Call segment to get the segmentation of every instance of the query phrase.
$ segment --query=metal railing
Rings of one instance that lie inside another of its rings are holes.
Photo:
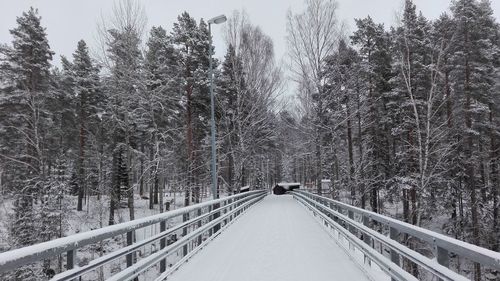
[[[500,272],[500,253],[496,252],[474,245],[419,227],[363,209],[352,206],[341,202],[300,190],[290,192],[300,202],[318,216],[341,237],[346,239],[351,249],[356,248],[364,254],[364,259],[369,263],[374,262],[394,280],[418,280],[404,269],[401,262],[405,259],[415,264],[440,280],[470,280],[465,277],[449,269],[451,254],[455,255],[496,271]],[[405,235],[415,238],[431,247],[433,251],[433,259],[425,256],[401,243],[402,239]],[[377,245],[379,251],[375,250]],[[388,252],[384,255],[386,248]]]
[[[162,280],[195,252],[216,236],[223,229],[229,225],[232,220],[252,205],[260,200],[266,195],[265,191],[258,190],[239,194],[190,206],[183,208],[135,220],[61,238],[27,247],[0,253],[0,273],[15,270],[22,266],[57,258],[61,255],[65,256],[66,270],[54,276],[51,280],[77,280],[86,274],[94,271],[115,260],[125,257],[127,268],[111,276],[106,276],[107,280],[131,280],[155,266],[159,264],[159,275],[158,280]],[[83,264],[78,265],[77,259],[79,249],[88,245],[93,245],[105,240],[126,234],[126,246]],[[135,242],[135,231],[151,226],[159,226],[159,233]],[[145,246],[159,243],[159,250],[139,259],[137,252]],[[182,251],[182,258],[168,270],[166,261],[168,256],[179,251]],[[180,219],[180,223],[167,228],[167,222]],[[180,238],[175,241],[170,238],[182,231]]]

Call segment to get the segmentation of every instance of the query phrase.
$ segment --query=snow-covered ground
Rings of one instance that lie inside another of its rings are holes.
[[[247,280],[272,281],[276,280],[297,281],[308,280],[312,281],[331,280],[369,280],[362,269],[339,247],[317,220],[289,195],[276,196],[270,195],[249,210],[229,227],[171,276],[168,280],[179,281],[213,281],[236,280],[243,281]]]

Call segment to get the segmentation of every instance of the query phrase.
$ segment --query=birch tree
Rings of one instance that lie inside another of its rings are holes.
[[[232,17],[228,21],[225,33],[225,38],[228,45],[228,51],[223,64],[220,86],[220,96],[217,100],[221,109],[226,149],[227,168],[227,177],[230,191],[238,192],[239,188],[249,183],[248,175],[258,173],[249,168],[265,153],[269,152],[270,144],[274,138],[276,132],[272,129],[273,119],[272,107],[276,104],[276,98],[281,92],[283,84],[282,72],[275,60],[272,38],[263,33],[261,29],[251,24],[245,13],[234,12]]]
[[[313,139],[315,155],[315,166],[316,172],[315,177],[317,193],[322,194],[321,183],[323,176],[323,158],[322,145],[324,141],[325,129],[326,94],[325,87],[325,76],[323,70],[327,58],[334,54],[339,41],[342,37],[342,24],[338,18],[336,12],[338,7],[337,2],[330,0],[305,0],[306,8],[303,12],[296,14],[289,11],[287,15],[287,40],[290,60],[295,81],[301,84],[302,95],[306,97],[312,105],[313,115],[311,116],[314,128],[314,132]]]

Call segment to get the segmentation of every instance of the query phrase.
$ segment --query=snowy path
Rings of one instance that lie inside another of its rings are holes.
[[[365,275],[335,242],[323,228],[305,208],[288,195],[279,196],[269,195],[261,202],[251,208],[228,228],[185,264],[180,267],[168,280],[179,281],[246,281],[274,281],[278,280],[285,281],[360,280],[369,280]]]

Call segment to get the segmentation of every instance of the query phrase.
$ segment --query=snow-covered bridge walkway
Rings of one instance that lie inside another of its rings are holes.
[[[335,241],[321,224],[309,211],[290,195],[277,196],[269,195],[247,211],[229,227],[190,260],[179,268],[168,280],[196,281],[200,280],[211,281],[257,280],[261,281],[288,280],[312,280],[369,280],[361,268],[337,245]]]

